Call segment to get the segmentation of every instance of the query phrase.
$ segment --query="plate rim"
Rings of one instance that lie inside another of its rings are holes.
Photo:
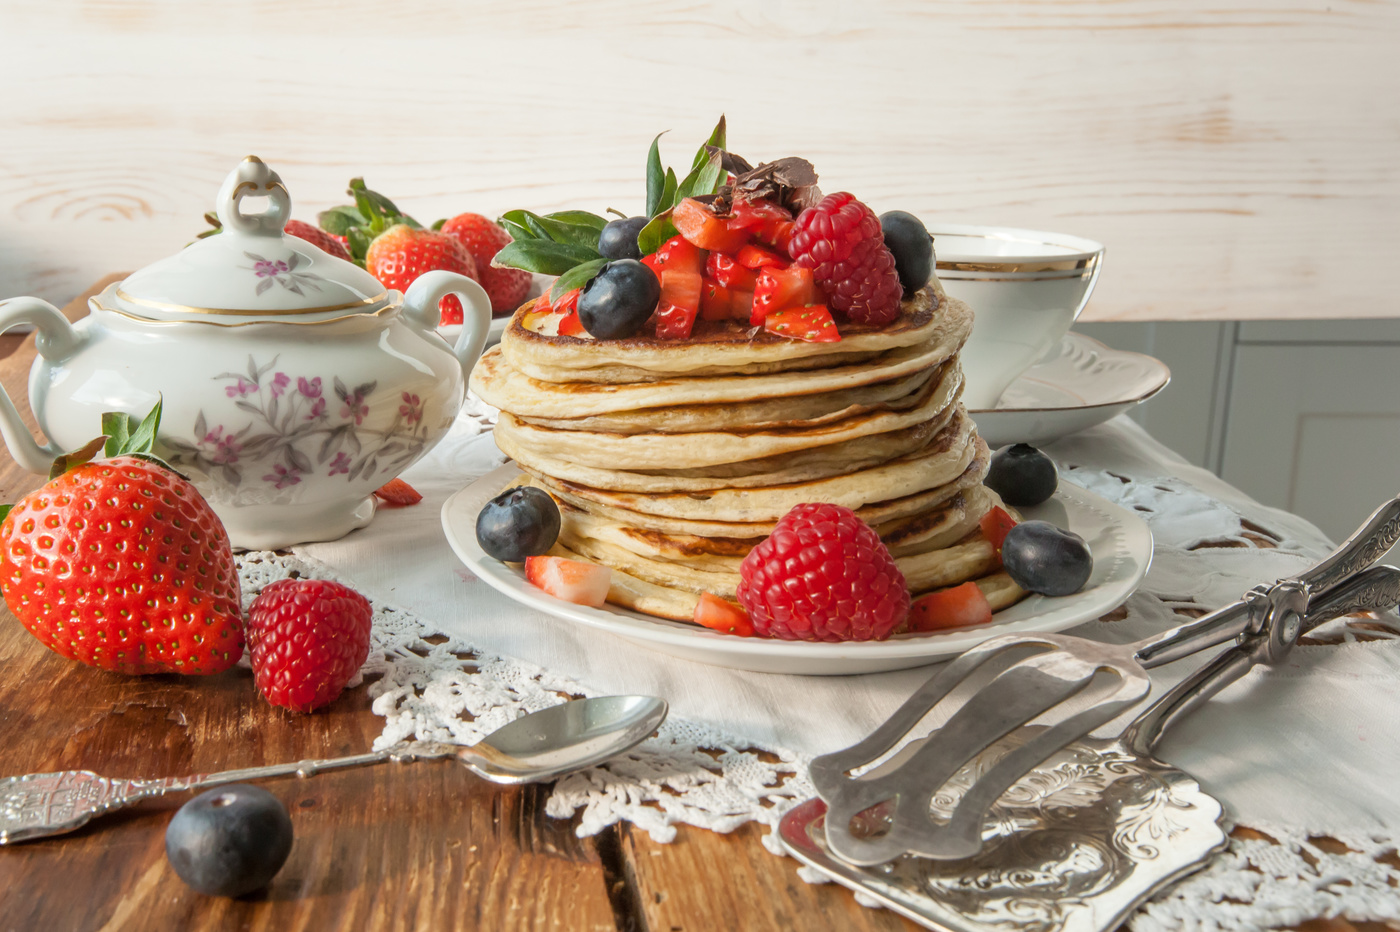
[[[815,664],[841,660],[876,663],[917,659],[906,667],[938,662],[961,652],[990,637],[1008,633],[1050,633],[1090,621],[1122,604],[1135,592],[1149,571],[1155,547],[1150,527],[1136,513],[1063,479],[1057,497],[1069,486],[1062,499],[1081,499],[1071,503],[1081,508],[1096,507],[1106,512],[1111,525],[1122,537],[1120,554],[1137,558],[1137,572],[1105,583],[1115,595],[1101,605],[1106,595],[1080,603],[1098,607],[1074,609],[1064,605],[1046,614],[1061,616],[1046,626],[1025,627],[1026,619],[1011,619],[1004,623],[880,641],[814,642],[735,637],[688,624],[661,619],[612,605],[597,609],[559,600],[543,592],[530,592],[521,572],[486,555],[475,542],[474,511],[470,516],[470,533],[458,533],[457,516],[468,500],[503,489],[507,481],[521,470],[510,460],[454,492],[443,504],[439,518],[450,549],[471,573],[514,602],[560,619],[584,625],[644,646],[660,644],[697,651],[719,650],[727,655],[773,661],[809,661]],[[911,653],[909,644],[927,645],[928,649]],[[725,665],[732,669],[772,672],[751,667]],[[831,675],[788,670],[796,675]]]
[[[1148,354],[1115,349],[1090,336],[1072,331],[1061,337],[1061,342],[1072,339],[1091,343],[1101,357],[1127,358],[1134,357],[1144,361],[1145,368],[1157,372],[1157,380],[1153,387],[1141,395],[1090,404],[1066,405],[1039,407],[1002,407],[987,409],[968,409],[969,416],[985,415],[1033,413],[1079,412],[1119,406],[1130,406],[1147,401],[1167,387],[1171,380],[1171,370],[1164,362]],[[1018,377],[1007,389],[1031,375],[1036,366],[1032,366]]]

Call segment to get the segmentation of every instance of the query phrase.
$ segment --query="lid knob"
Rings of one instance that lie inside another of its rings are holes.
[[[224,228],[247,234],[281,235],[286,222],[290,219],[291,200],[279,176],[258,157],[249,155],[227,177],[218,193],[217,214]],[[265,212],[253,214],[242,213],[241,200],[248,196],[269,198],[269,207]]]

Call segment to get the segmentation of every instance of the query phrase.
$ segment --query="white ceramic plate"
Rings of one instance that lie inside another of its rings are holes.
[[[1127,599],[1147,573],[1153,549],[1150,529],[1137,515],[1069,483],[1062,483],[1055,497],[1041,506],[1022,510],[1027,517],[1045,519],[1079,533],[1091,546],[1095,563],[1088,585],[1076,595],[1055,598],[1033,595],[996,614],[992,624],[931,634],[899,636],[883,642],[808,643],[724,635],[699,626],[669,621],[609,605],[596,609],[559,600],[526,582],[522,570],[485,555],[476,541],[475,526],[479,509],[519,472],[510,462],[454,494],[443,506],[442,522],[449,545],[469,569],[494,588],[518,602],[568,622],[580,624],[674,656],[735,669],[769,673],[831,675],[877,672],[921,666],[959,654],[992,636],[1011,633],[1059,631],[1106,614]]]
[[[484,346],[488,347],[498,343],[506,327],[512,318],[512,314],[493,317],[488,329],[488,336]],[[526,300],[533,300],[543,293],[554,282],[554,277],[537,274],[533,274],[533,281],[531,287],[527,293]],[[444,325],[437,328],[440,335],[447,341],[450,346],[454,346],[461,330],[461,325]]]
[[[1036,363],[1006,389],[994,410],[970,410],[980,434],[993,449],[1012,443],[1045,444],[1103,422],[1152,397],[1170,382],[1170,369],[1158,359],[1142,354],[1115,350],[1087,336],[1072,332],[1065,335],[1056,350]]]

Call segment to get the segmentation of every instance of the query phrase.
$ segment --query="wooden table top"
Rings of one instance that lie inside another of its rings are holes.
[[[586,838],[575,837],[575,823],[545,816],[549,786],[510,788],[486,783],[447,761],[329,772],[308,780],[289,778],[264,783],[291,812],[296,838],[288,862],[265,890],[234,900],[201,896],[188,889],[169,868],[163,850],[165,825],[188,796],[176,796],[99,819],[75,834],[0,849],[0,930],[68,930],[207,929],[516,930],[556,929],[592,932],[699,932],[703,930],[913,930],[917,927],[887,911],[861,908],[843,887],[803,883],[792,860],[775,857],[759,844],[764,830],[750,823],[727,835],[681,826],[676,841],[662,845],[627,823]],[[235,669],[214,677],[123,676],[92,669],[48,652],[0,605],[0,739],[6,775],[80,768],[115,777],[165,777],[367,751],[382,729],[363,687],[350,690],[323,712],[304,716],[271,707],[256,696],[249,670]],[[25,387],[34,352],[33,338],[0,337],[0,380],[32,426]],[[0,463],[0,501],[13,501],[42,482],[5,456]],[[1309,930],[1386,929],[1385,924],[1319,920],[1298,926]],[[86,313],[86,298],[107,284],[107,278],[64,308],[71,319]]]

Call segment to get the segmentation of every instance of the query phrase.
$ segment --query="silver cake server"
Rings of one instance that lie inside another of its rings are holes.
[[[1301,589],[1290,585],[1291,596],[1275,598],[1260,628],[1170,690],[1112,739],[1082,738],[1069,744],[1015,783],[993,806],[981,827],[982,849],[973,857],[952,861],[905,855],[871,868],[844,861],[828,845],[824,803],[815,797],[789,811],[780,823],[779,836],[788,852],[804,864],[929,928],[954,932],[1098,932],[1116,927],[1131,911],[1165,885],[1193,871],[1226,845],[1222,806],[1189,775],[1151,756],[1165,730],[1260,663],[1275,663],[1285,656],[1299,637],[1326,620],[1359,611],[1394,607],[1400,600],[1400,569],[1379,565],[1359,573],[1316,600],[1302,615],[1306,600]],[[960,769],[930,804],[934,818],[948,819],[965,793],[1019,743],[1034,739],[1038,726],[1027,726]],[[890,828],[890,806],[883,805],[861,814],[854,830],[875,838]],[[928,738],[912,743],[886,765],[896,766]]]

